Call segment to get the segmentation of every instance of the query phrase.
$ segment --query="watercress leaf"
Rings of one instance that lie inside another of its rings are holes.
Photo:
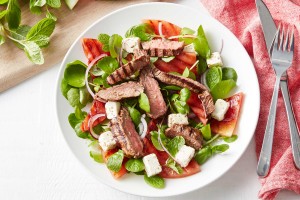
[[[164,151],[164,150],[158,140],[159,135],[157,131],[152,131],[150,132],[151,136],[151,140],[153,145],[156,149],[160,151]],[[161,136],[161,138],[165,137],[166,136]]]
[[[111,171],[116,172],[120,171],[124,157],[124,154],[122,150],[119,150],[119,151],[115,153],[108,158],[107,166]]]
[[[232,89],[236,86],[236,82],[234,80],[230,79],[228,80],[223,80],[219,82],[219,83],[215,85],[211,91],[211,93],[214,99],[223,99],[227,97]]]
[[[216,145],[212,147],[212,152],[213,154],[222,153],[228,150],[229,149],[229,145],[227,144],[219,144],[221,145]]]
[[[85,115],[83,111],[82,113],[81,107],[77,106],[75,108],[75,117],[78,119],[84,119]]]
[[[196,76],[193,72],[189,70],[190,69],[186,67],[184,71],[183,72],[182,76],[185,77],[190,78],[194,80],[196,80]]]
[[[152,39],[154,35],[154,32],[151,26],[147,24],[141,24],[134,26],[127,30],[125,36],[126,38],[131,37],[138,37],[143,41],[147,41]]]
[[[153,63],[157,61],[158,59],[158,57],[150,57],[150,62]]]
[[[136,127],[140,124],[141,120],[141,115],[139,111],[133,107],[128,106],[127,108],[129,112],[130,116]]]
[[[109,50],[111,57],[116,58],[118,56],[118,52],[122,45],[122,38],[121,36],[117,34],[113,34],[109,39]]]
[[[0,4],[3,5],[1,4],[5,4],[9,1],[7,0],[0,0]]]
[[[183,27],[180,32],[180,35],[192,35],[196,32],[195,31],[189,28],[185,27]]]
[[[98,39],[102,45],[102,50],[106,52],[109,52],[109,42],[110,36],[107,34],[105,34],[101,33],[100,35],[99,33]]]
[[[5,18],[5,16],[7,12],[7,10],[3,10],[1,11],[0,12],[0,18],[1,20],[4,16]]]
[[[94,159],[94,161],[98,162],[99,163],[104,163],[103,157],[100,151],[90,151],[89,154],[90,152],[90,157]]]
[[[163,57],[161,58],[163,61],[168,63],[168,62],[172,61],[175,57],[176,56],[171,56],[169,57]]]
[[[213,87],[218,84],[222,79],[222,71],[220,67],[213,67],[209,69],[206,74],[206,82],[209,88],[211,89],[215,88]]]
[[[127,161],[125,165],[125,167],[128,171],[133,172],[139,172],[144,170],[145,168],[144,164],[142,160],[143,159],[131,159]]]
[[[102,76],[105,72],[97,67],[97,65],[95,65],[91,68],[90,72],[92,75],[97,76]]]
[[[37,37],[41,35],[43,35],[49,37],[50,37],[54,30],[56,22],[52,19],[48,18],[44,18],[35,24],[29,31],[26,36],[27,39],[29,40],[33,40]]]
[[[182,88],[180,91],[180,99],[179,97],[180,101],[184,101],[185,102],[190,98],[191,94],[190,90],[186,88]]]
[[[232,79],[236,82],[238,77],[236,72],[233,68],[227,67],[223,67],[222,70],[222,80],[225,80]]]
[[[193,40],[194,47],[196,52],[203,58],[207,58],[209,57],[211,53],[210,48],[208,44],[208,42],[205,35],[202,25],[200,25],[197,31],[197,38]]]
[[[6,16],[5,14],[6,20],[6,21],[8,24],[9,29],[14,30],[12,29],[17,29],[19,27],[21,20],[21,10],[19,5],[18,0],[9,0],[8,2]]]
[[[78,60],[75,60],[75,61],[68,63],[66,68],[64,72],[64,78],[70,86],[77,87],[81,87],[85,86],[85,72],[87,67],[85,64]]]
[[[59,8],[61,5],[61,1],[59,0],[46,0],[47,4],[48,5],[53,8]]]
[[[139,107],[143,110],[148,113],[150,112],[150,107],[149,100],[146,94],[145,93],[141,93],[141,95],[140,95],[138,100],[139,104]]]
[[[75,114],[76,113],[71,113],[70,115],[69,113],[68,119],[69,123],[73,129],[74,129],[76,125],[81,123],[83,119],[77,118]]]
[[[200,163],[200,165],[206,162],[212,155],[212,150],[210,146],[207,146],[201,149],[196,153],[194,158],[199,165]]]
[[[170,157],[169,157],[166,162],[166,165],[164,165],[170,168],[176,172],[178,174],[182,174],[183,170],[180,166],[181,165],[179,165]]]
[[[211,138],[211,131],[210,124],[208,124],[204,126],[200,129],[203,137],[205,140],[210,140]]]
[[[108,56],[107,56],[103,58],[99,61],[98,60],[97,67],[103,71],[108,74],[110,74],[115,71],[118,67],[119,66],[117,60],[115,58]]]
[[[24,50],[28,58],[34,63],[40,65],[44,63],[44,58],[42,52],[40,48],[35,42],[31,41],[23,41],[19,43],[24,47]]]
[[[206,59],[205,59],[201,57],[198,58],[199,61],[197,66],[197,70],[198,74],[202,74],[206,71],[207,67]]]
[[[60,88],[63,95],[67,100],[67,93],[71,88],[71,86],[67,84],[69,83],[63,78],[61,82],[61,87]]]
[[[79,89],[77,88],[71,88],[67,93],[67,98],[69,102],[72,107],[78,106],[80,103],[80,98]]]
[[[43,6],[46,4],[46,0],[36,0],[34,4],[34,6],[42,7]]]
[[[157,175],[149,177],[145,174],[144,177],[145,182],[149,185],[155,188],[161,189],[165,187],[165,182],[163,178],[162,178]]]
[[[86,88],[87,87],[81,87],[80,89],[79,87],[80,100],[80,104],[82,104],[84,106],[87,104],[90,98],[90,95]]]
[[[5,42],[5,37],[1,35],[0,36],[0,45],[4,44]]]
[[[233,143],[231,142],[237,141],[235,140],[239,137],[237,135],[233,135],[230,137],[223,137],[223,140],[228,143]]]
[[[81,123],[78,123],[74,128],[75,132],[77,136],[84,139],[88,138],[89,134],[90,136],[89,132],[83,132],[81,129]]]
[[[181,136],[177,136],[175,137],[168,142],[166,146],[168,150],[172,156],[175,156],[176,154],[179,150],[185,143],[185,141],[183,137]]]

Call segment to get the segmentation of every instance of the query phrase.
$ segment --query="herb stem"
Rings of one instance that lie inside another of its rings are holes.
[[[216,135],[204,144],[204,146],[206,146],[210,144],[220,137],[219,133],[218,135],[217,133]]]

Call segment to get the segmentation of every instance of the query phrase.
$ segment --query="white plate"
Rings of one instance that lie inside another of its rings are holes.
[[[96,178],[102,182],[114,188],[124,192],[143,196],[156,197],[171,196],[186,193],[203,187],[217,179],[229,170],[237,161],[242,155],[249,143],[254,133],[258,119],[260,99],[258,83],[256,74],[250,58],[244,48],[235,36],[226,28],[220,23],[211,17],[191,8],[175,4],[165,3],[146,3],[127,7],[116,11],[102,18],[97,21],[80,35],[71,47],[63,60],[58,77],[56,93],[56,108],[58,120],[65,139],[71,150],[83,166]],[[201,167],[201,172],[186,178],[166,180],[166,187],[163,189],[154,189],[145,183],[142,176],[132,175],[134,174],[126,175],[122,180],[115,180],[110,173],[104,164],[99,164],[93,161],[89,156],[88,142],[77,137],[75,133],[68,123],[68,116],[73,110],[66,100],[61,94],[60,89],[60,84],[66,64],[77,59],[86,62],[87,60],[83,52],[81,44],[81,38],[88,37],[97,38],[99,33],[103,33],[112,34],[116,33],[124,36],[127,29],[134,25],[141,23],[141,20],[148,18],[166,20],[182,27],[188,27],[196,30],[201,23],[206,33],[210,46],[213,51],[219,51],[223,39],[224,42],[222,56],[225,66],[229,66],[236,69],[238,76],[238,91],[242,91],[245,95],[238,125],[236,129],[238,136],[238,140],[230,145],[230,149],[222,155],[218,155],[211,159]]]

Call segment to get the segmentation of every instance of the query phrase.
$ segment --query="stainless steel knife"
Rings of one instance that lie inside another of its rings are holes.
[[[296,168],[300,169],[300,145],[299,130],[295,121],[294,113],[293,112],[290,101],[287,84],[287,76],[285,72],[281,80],[281,89],[283,96],[285,105],[287,112],[289,126],[290,132],[291,143],[294,161]],[[265,41],[268,51],[270,58],[271,56],[271,47],[273,39],[277,29],[269,10],[262,0],[256,0],[256,4],[257,8],[259,14],[264,35]],[[271,163],[264,164],[260,164],[263,163],[259,161],[257,168],[257,174],[263,177],[267,175],[269,170],[268,168]],[[260,160],[261,159],[262,156],[260,156]]]

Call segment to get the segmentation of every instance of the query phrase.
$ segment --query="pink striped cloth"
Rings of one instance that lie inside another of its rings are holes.
[[[213,17],[217,19],[234,33],[244,46],[249,54],[252,58],[259,81],[261,97],[260,114],[258,123],[255,134],[257,156],[259,155],[261,148],[269,110],[275,79],[275,75],[269,60],[267,49],[265,45],[264,38],[258,14],[254,0],[201,0],[202,4],[206,7]],[[281,189],[290,190],[300,194],[300,172],[294,167],[291,149],[287,117],[282,96],[280,91],[279,96],[276,120],[275,134],[274,139],[270,174],[265,178],[260,178],[262,187],[257,196],[261,199],[274,199]],[[299,47],[300,39],[300,0],[264,0],[271,13],[277,25],[281,23],[284,25],[294,25],[296,29],[294,33],[295,35],[295,45],[294,59],[292,68],[288,70],[289,92],[290,90],[292,104],[298,125],[300,128],[300,51]]]

